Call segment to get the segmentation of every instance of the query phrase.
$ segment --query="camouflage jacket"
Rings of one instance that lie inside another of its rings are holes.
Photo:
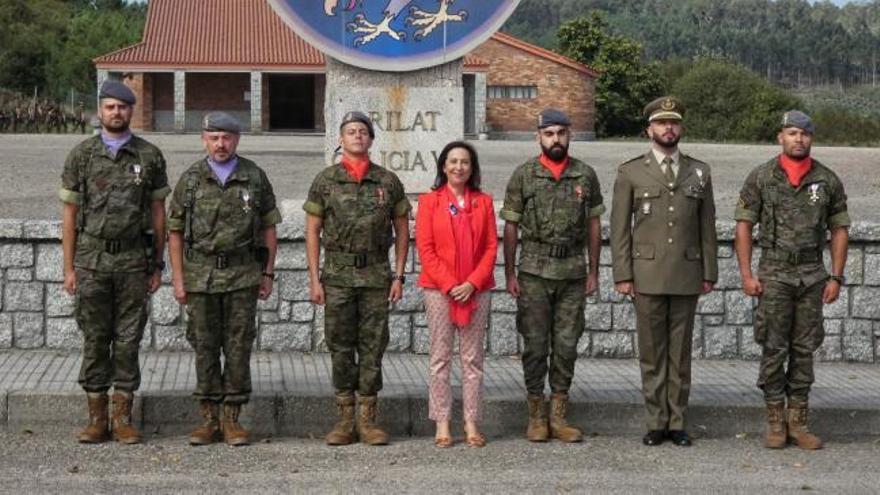
[[[741,191],[735,214],[735,220],[759,224],[759,244],[762,249],[758,275],[760,279],[776,280],[795,285],[802,283],[808,286],[827,278],[822,256],[828,230],[850,225],[844,187],[835,173],[814,159],[812,167],[797,189],[791,185],[777,157],[753,170],[747,178]]]
[[[219,293],[233,291],[260,284],[262,267],[255,250],[262,245],[261,231],[282,221],[271,184],[266,175],[254,162],[239,156],[237,166],[224,185],[220,183],[204,158],[192,165],[180,178],[172,196],[167,222],[169,231],[186,233],[186,211],[187,197],[192,196],[191,247],[184,259],[184,284],[187,292]],[[227,255],[237,260],[224,267],[217,267],[217,255]]]
[[[117,271],[121,272],[144,271],[147,267],[147,254],[153,247],[146,245],[143,235],[151,230],[151,201],[164,199],[170,191],[166,171],[166,163],[160,150],[145,140],[135,136],[119,150],[115,158],[111,156],[99,135],[83,141],[70,152],[65,162],[59,196],[62,202],[78,205],[77,227],[78,231],[74,266],[104,272]],[[107,242],[119,244],[118,250],[108,250]]]
[[[516,168],[509,181],[500,216],[506,221],[518,224],[521,232],[522,248],[519,271],[550,279],[560,280],[585,278],[588,270],[584,252],[587,240],[587,218],[600,216],[605,210],[597,176],[594,169],[573,157],[558,181],[539,161],[537,157]]]
[[[388,258],[388,251],[393,242],[393,219],[409,214],[411,206],[405,195],[403,185],[394,173],[372,163],[360,184],[339,164],[326,168],[315,178],[303,207],[306,213],[323,219],[322,243],[326,254],[321,278],[323,283],[346,287],[386,287],[389,283],[391,270]],[[363,256],[366,266],[355,266],[355,256]]]

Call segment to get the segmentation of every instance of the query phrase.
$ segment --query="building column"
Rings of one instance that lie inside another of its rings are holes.
[[[174,131],[180,133],[185,132],[186,118],[186,108],[185,104],[186,86],[186,75],[185,71],[174,71]]]
[[[488,134],[489,128],[487,120],[487,74],[484,72],[479,72],[475,74],[475,107],[474,112],[475,130],[482,139],[484,134]]]
[[[100,102],[98,96],[100,94],[100,90],[105,81],[109,78],[109,71],[105,69],[97,69],[97,80],[96,95],[95,93],[97,103],[96,107],[100,107]]]
[[[252,71],[250,74],[250,91],[251,95],[250,108],[250,129],[252,133],[259,133],[263,131],[262,124],[262,106],[263,73],[259,71]]]

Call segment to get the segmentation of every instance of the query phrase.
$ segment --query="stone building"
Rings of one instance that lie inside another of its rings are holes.
[[[151,0],[142,42],[95,58],[99,84],[109,77],[125,80],[140,99],[131,125],[143,131],[193,131],[199,129],[199,120],[206,111],[221,110],[234,114],[253,132],[281,131],[324,132],[325,56],[295,33],[276,15],[266,0]],[[596,71],[587,66],[499,32],[465,57],[463,74],[465,133],[471,135],[486,131],[495,138],[518,137],[534,132],[536,114],[546,106],[559,107],[573,116],[575,134],[584,140],[594,137]]]

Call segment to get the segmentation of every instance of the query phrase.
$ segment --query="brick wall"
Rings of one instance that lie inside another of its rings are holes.
[[[534,99],[487,99],[487,122],[491,131],[534,131],[537,116],[545,107],[556,107],[566,112],[573,121],[573,132],[593,132],[595,125],[595,88],[593,78],[575,70],[501,42],[491,39],[474,51],[475,55],[491,62],[487,78],[487,86],[526,86],[537,85],[538,97]]]
[[[186,110],[205,111],[217,110],[230,111],[250,111],[250,102],[244,100],[244,92],[250,92],[250,73],[209,73],[187,72],[186,77]]]

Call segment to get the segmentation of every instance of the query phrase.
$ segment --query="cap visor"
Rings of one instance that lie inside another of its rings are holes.
[[[648,121],[652,122],[656,120],[683,120],[681,114],[676,112],[666,111],[658,112],[651,115]]]

